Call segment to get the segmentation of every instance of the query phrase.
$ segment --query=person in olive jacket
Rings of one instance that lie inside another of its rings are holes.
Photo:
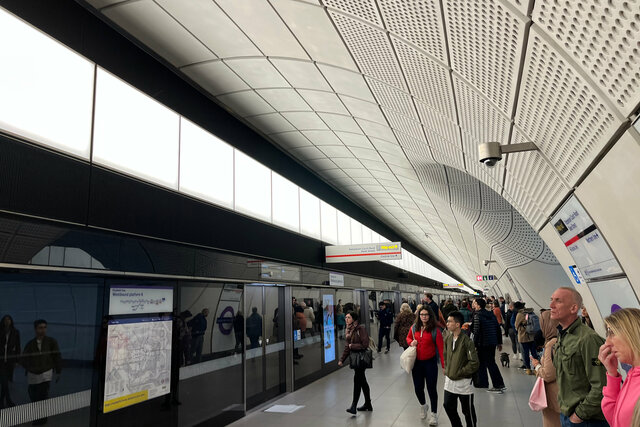
[[[479,369],[478,356],[474,344],[468,336],[462,332],[461,326],[464,322],[464,317],[460,312],[456,311],[449,314],[447,321],[447,328],[450,333],[444,340],[445,377],[444,388],[444,401],[443,405],[453,427],[463,427],[457,411],[457,400],[460,400],[467,427],[477,425],[477,418],[473,401],[473,392],[472,377]]]
[[[365,351],[369,346],[369,336],[364,326],[358,323],[359,317],[357,313],[353,311],[349,311],[345,316],[346,326],[346,343],[344,351],[337,365],[342,366],[344,362],[349,356],[350,352],[356,352]],[[356,368],[354,371],[354,387],[352,404],[346,411],[352,414],[356,414],[356,411],[373,411],[370,395],[370,388],[367,382],[365,374],[365,368]],[[365,401],[364,405],[356,408],[358,401],[360,397],[361,391],[364,393]]]
[[[608,426],[601,407],[603,396],[602,390],[606,382],[606,370],[598,358],[600,347],[605,340],[579,320],[578,313],[582,305],[582,298],[579,292],[572,288],[560,287],[552,294],[550,306],[550,318],[559,321],[559,328],[558,340],[554,348],[554,353],[553,363],[555,367],[558,387],[558,401],[560,408],[562,425],[579,424],[584,423],[589,426]]]

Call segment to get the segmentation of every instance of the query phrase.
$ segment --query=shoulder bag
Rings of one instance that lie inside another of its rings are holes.
[[[368,369],[372,368],[373,354],[371,348],[367,347],[366,349],[359,351],[350,351],[349,356],[349,365],[351,369]],[[357,332],[360,338],[359,329],[355,332]]]

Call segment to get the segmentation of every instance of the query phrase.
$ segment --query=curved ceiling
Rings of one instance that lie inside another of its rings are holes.
[[[462,1],[404,0],[86,0],[102,17],[116,25],[295,158],[431,256],[446,265],[463,280],[472,284],[485,259],[497,259],[501,271],[533,263],[540,269],[550,267],[558,263],[536,232],[627,123],[640,102],[640,57],[637,53],[640,22],[640,1],[560,2],[552,0],[466,0]],[[506,144],[534,141],[539,151],[504,155],[504,160],[491,170],[478,162],[477,145],[490,140]]]

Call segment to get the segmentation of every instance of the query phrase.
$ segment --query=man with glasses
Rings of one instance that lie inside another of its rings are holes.
[[[582,305],[582,297],[575,289],[567,287],[560,287],[552,294],[550,306],[551,310],[551,318],[559,322],[558,331],[558,341],[554,348],[553,361],[555,366],[558,386],[558,399],[560,406],[562,427],[578,424],[587,427],[608,426],[601,408],[602,389],[606,382],[605,369],[598,358],[599,348],[605,341],[578,319],[578,312]]]

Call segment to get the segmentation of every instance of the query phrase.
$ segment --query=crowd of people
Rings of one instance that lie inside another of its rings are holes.
[[[390,316],[385,304],[381,303],[377,315],[380,325],[378,352],[393,326],[393,339],[405,350],[415,346],[415,362],[411,372],[421,420],[429,417],[429,425],[438,425],[438,370],[444,374],[444,396],[442,405],[453,426],[463,426],[457,408],[459,399],[467,426],[476,426],[478,422],[473,399],[474,392],[479,388],[495,394],[503,394],[506,389],[503,378],[496,362],[496,351],[502,352],[503,337],[510,339],[513,360],[520,361],[523,374],[538,376],[544,387],[547,403],[542,411],[544,427],[581,425],[591,427],[608,426],[617,427],[640,426],[640,309],[622,308],[605,318],[606,338],[597,334],[578,291],[569,287],[560,287],[550,296],[549,307],[536,312],[521,301],[509,301],[503,297],[479,297],[474,299],[444,300],[438,305],[431,294],[425,293],[421,303],[412,308],[411,301],[403,301],[397,316]],[[364,327],[357,322],[357,314],[352,312],[347,315],[347,345],[339,361],[341,366],[351,353],[365,351],[368,347],[368,336]],[[347,412],[373,411],[364,369],[355,371],[353,401]],[[504,366],[509,367],[509,354],[504,351],[499,357]],[[361,389],[365,395],[365,405],[357,407]],[[425,396],[425,385],[429,399]]]

